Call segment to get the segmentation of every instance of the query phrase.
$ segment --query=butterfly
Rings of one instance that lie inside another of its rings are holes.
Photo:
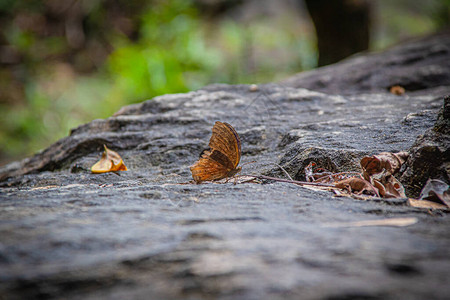
[[[239,163],[241,154],[241,144],[240,139],[235,129],[230,124],[217,121],[212,129],[212,135],[209,142],[209,149],[202,152],[198,161],[193,165],[190,168],[194,180],[198,183],[205,181],[219,180],[227,177],[231,177],[240,171],[242,167],[237,167]]]

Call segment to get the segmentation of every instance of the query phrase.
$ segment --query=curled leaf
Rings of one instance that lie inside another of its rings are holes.
[[[334,173],[320,168],[316,168],[316,164],[312,162],[307,165],[304,170],[307,181],[319,184],[330,184],[345,191],[349,192],[351,196],[356,197],[361,196],[362,194],[386,198],[406,198],[404,186],[392,175],[398,172],[407,159],[409,154],[406,152],[390,153],[392,152],[383,152],[376,155],[364,157],[360,162],[362,169],[362,174],[358,172],[346,172]]]
[[[123,162],[122,159],[118,153],[109,149],[104,145],[104,149],[105,149],[100,160],[91,167],[92,174],[93,173],[100,173],[120,171],[127,171],[127,168]]]
[[[388,198],[389,196],[387,192],[385,187],[384,186],[381,182],[377,180],[373,180],[373,185],[378,191],[380,196],[384,198]]]
[[[379,196],[378,192],[374,187],[374,186],[367,181],[363,179],[355,177],[351,177],[353,178],[348,178],[334,183],[335,186],[339,188],[345,189],[351,192],[358,194],[367,194],[372,195]]]
[[[381,181],[384,186],[386,190],[386,193],[385,198],[406,198],[405,190],[403,186],[394,176],[391,175],[387,175],[389,176],[383,177]]]
[[[420,200],[424,200],[431,201],[450,207],[450,186],[446,183],[440,180],[436,179],[428,179],[428,180],[421,192],[420,196]]]
[[[406,160],[408,156],[408,152],[397,152],[399,153],[384,152],[380,153],[380,154],[362,158],[360,162],[361,166],[363,170],[363,174],[366,179],[372,175],[380,173],[385,169],[389,174],[393,175],[399,171],[402,165]]]

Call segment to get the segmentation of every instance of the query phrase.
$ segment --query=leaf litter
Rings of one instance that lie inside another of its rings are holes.
[[[315,162],[310,162],[304,170],[307,182],[272,177],[261,175],[254,176],[254,178],[291,183],[304,186],[310,189],[321,190],[331,190],[338,196],[349,196],[358,199],[366,200],[373,198],[407,198],[404,187],[401,183],[395,176],[399,171],[407,159],[409,154],[403,151],[398,153],[386,152],[382,152],[376,155],[366,156],[360,160],[361,172],[340,172],[334,173],[322,168],[319,168]],[[429,179],[422,191],[420,199],[408,199],[408,204],[414,207],[432,209],[444,209],[446,210],[450,208],[450,189],[448,184],[442,181],[435,179]]]
[[[124,163],[120,155],[116,152],[111,150],[104,145],[104,151],[100,160],[91,167],[91,172],[97,174],[97,173],[101,173],[121,171],[127,171],[127,168]]]

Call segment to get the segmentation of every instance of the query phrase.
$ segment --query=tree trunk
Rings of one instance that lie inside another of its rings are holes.
[[[331,1],[323,0],[305,0],[308,9],[315,26],[316,30],[318,44],[319,56],[318,66],[322,66],[334,63],[357,52],[363,51],[368,49],[369,43],[370,6],[367,0],[335,0]]]

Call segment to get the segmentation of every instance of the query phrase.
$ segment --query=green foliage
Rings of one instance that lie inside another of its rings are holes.
[[[401,40],[414,36],[421,35],[435,31],[450,25],[450,0],[436,0],[422,1],[400,0],[395,1],[387,0],[378,0],[378,10],[372,26],[371,49],[383,49]]]
[[[112,78],[114,85],[109,96],[119,102],[122,98],[140,100],[167,93],[185,92],[204,84],[204,80],[198,78],[195,74],[209,73],[217,67],[218,53],[211,49],[207,49],[202,33],[202,25],[188,1],[168,1],[152,7],[142,15],[141,38],[137,43],[132,43],[125,39],[119,39],[115,42],[117,50],[112,53],[108,60],[107,66]]]
[[[20,63],[0,70],[0,95],[0,107],[4,112],[0,122],[0,164],[32,153],[67,135],[72,128],[96,118],[107,118],[124,105],[139,102],[162,94],[184,92],[197,89],[211,83],[252,83],[275,81],[294,73],[315,67],[317,59],[314,32],[298,20],[298,14],[273,18],[268,23],[266,16],[256,17],[250,22],[237,22],[229,18],[216,19],[212,22],[201,18],[190,0],[128,0],[32,1],[0,0],[0,23],[3,27],[0,38],[20,59]],[[395,39],[391,33],[402,35],[404,31],[413,32],[423,32],[423,28],[434,29],[438,26],[427,18],[420,19],[416,13],[408,14],[401,11],[409,2],[399,8],[386,0],[384,11],[380,14],[390,26],[379,31],[375,47],[388,44]],[[75,10],[63,10],[68,5],[80,4],[80,11],[85,13],[82,20],[85,42],[82,49],[73,48],[64,34],[67,15],[55,21],[55,11],[70,13]],[[51,19],[44,27],[49,5],[55,5],[50,9]],[[441,10],[439,22],[445,22],[445,9]],[[445,5],[449,0],[433,1]],[[422,1],[414,1],[418,6],[422,7]]]
[[[93,119],[109,117],[122,106],[142,101],[162,94],[184,92],[197,89],[211,83],[248,83],[269,81],[297,71],[302,67],[298,62],[299,58],[312,57],[310,63],[300,63],[311,68],[314,64],[314,48],[309,40],[299,40],[295,31],[265,23],[263,19],[249,26],[226,19],[215,24],[202,20],[191,2],[186,0],[150,1],[147,7],[142,6],[142,12],[137,20],[138,24],[137,38],[132,40],[122,33],[102,23],[108,16],[106,0],[82,1],[89,13],[85,19],[86,38],[103,30],[101,37],[106,38],[113,49],[103,65],[99,66],[96,72],[83,75],[76,71],[78,65],[64,63],[59,57],[67,54],[74,55],[64,36],[49,36],[42,38],[32,29],[24,29],[11,23],[5,34],[8,43],[22,55],[23,63],[21,67],[25,92],[23,97],[24,101],[21,105],[0,104],[8,112],[7,117],[1,120],[0,124],[4,129],[0,134],[1,151],[0,156],[14,158],[30,154],[67,135],[71,128]],[[27,6],[13,1],[15,5],[7,13],[26,7],[26,14],[39,12],[43,7],[38,5]],[[90,55],[76,53],[72,61],[82,61]],[[273,59],[274,55],[283,59]],[[214,30],[208,29],[214,25]]]

